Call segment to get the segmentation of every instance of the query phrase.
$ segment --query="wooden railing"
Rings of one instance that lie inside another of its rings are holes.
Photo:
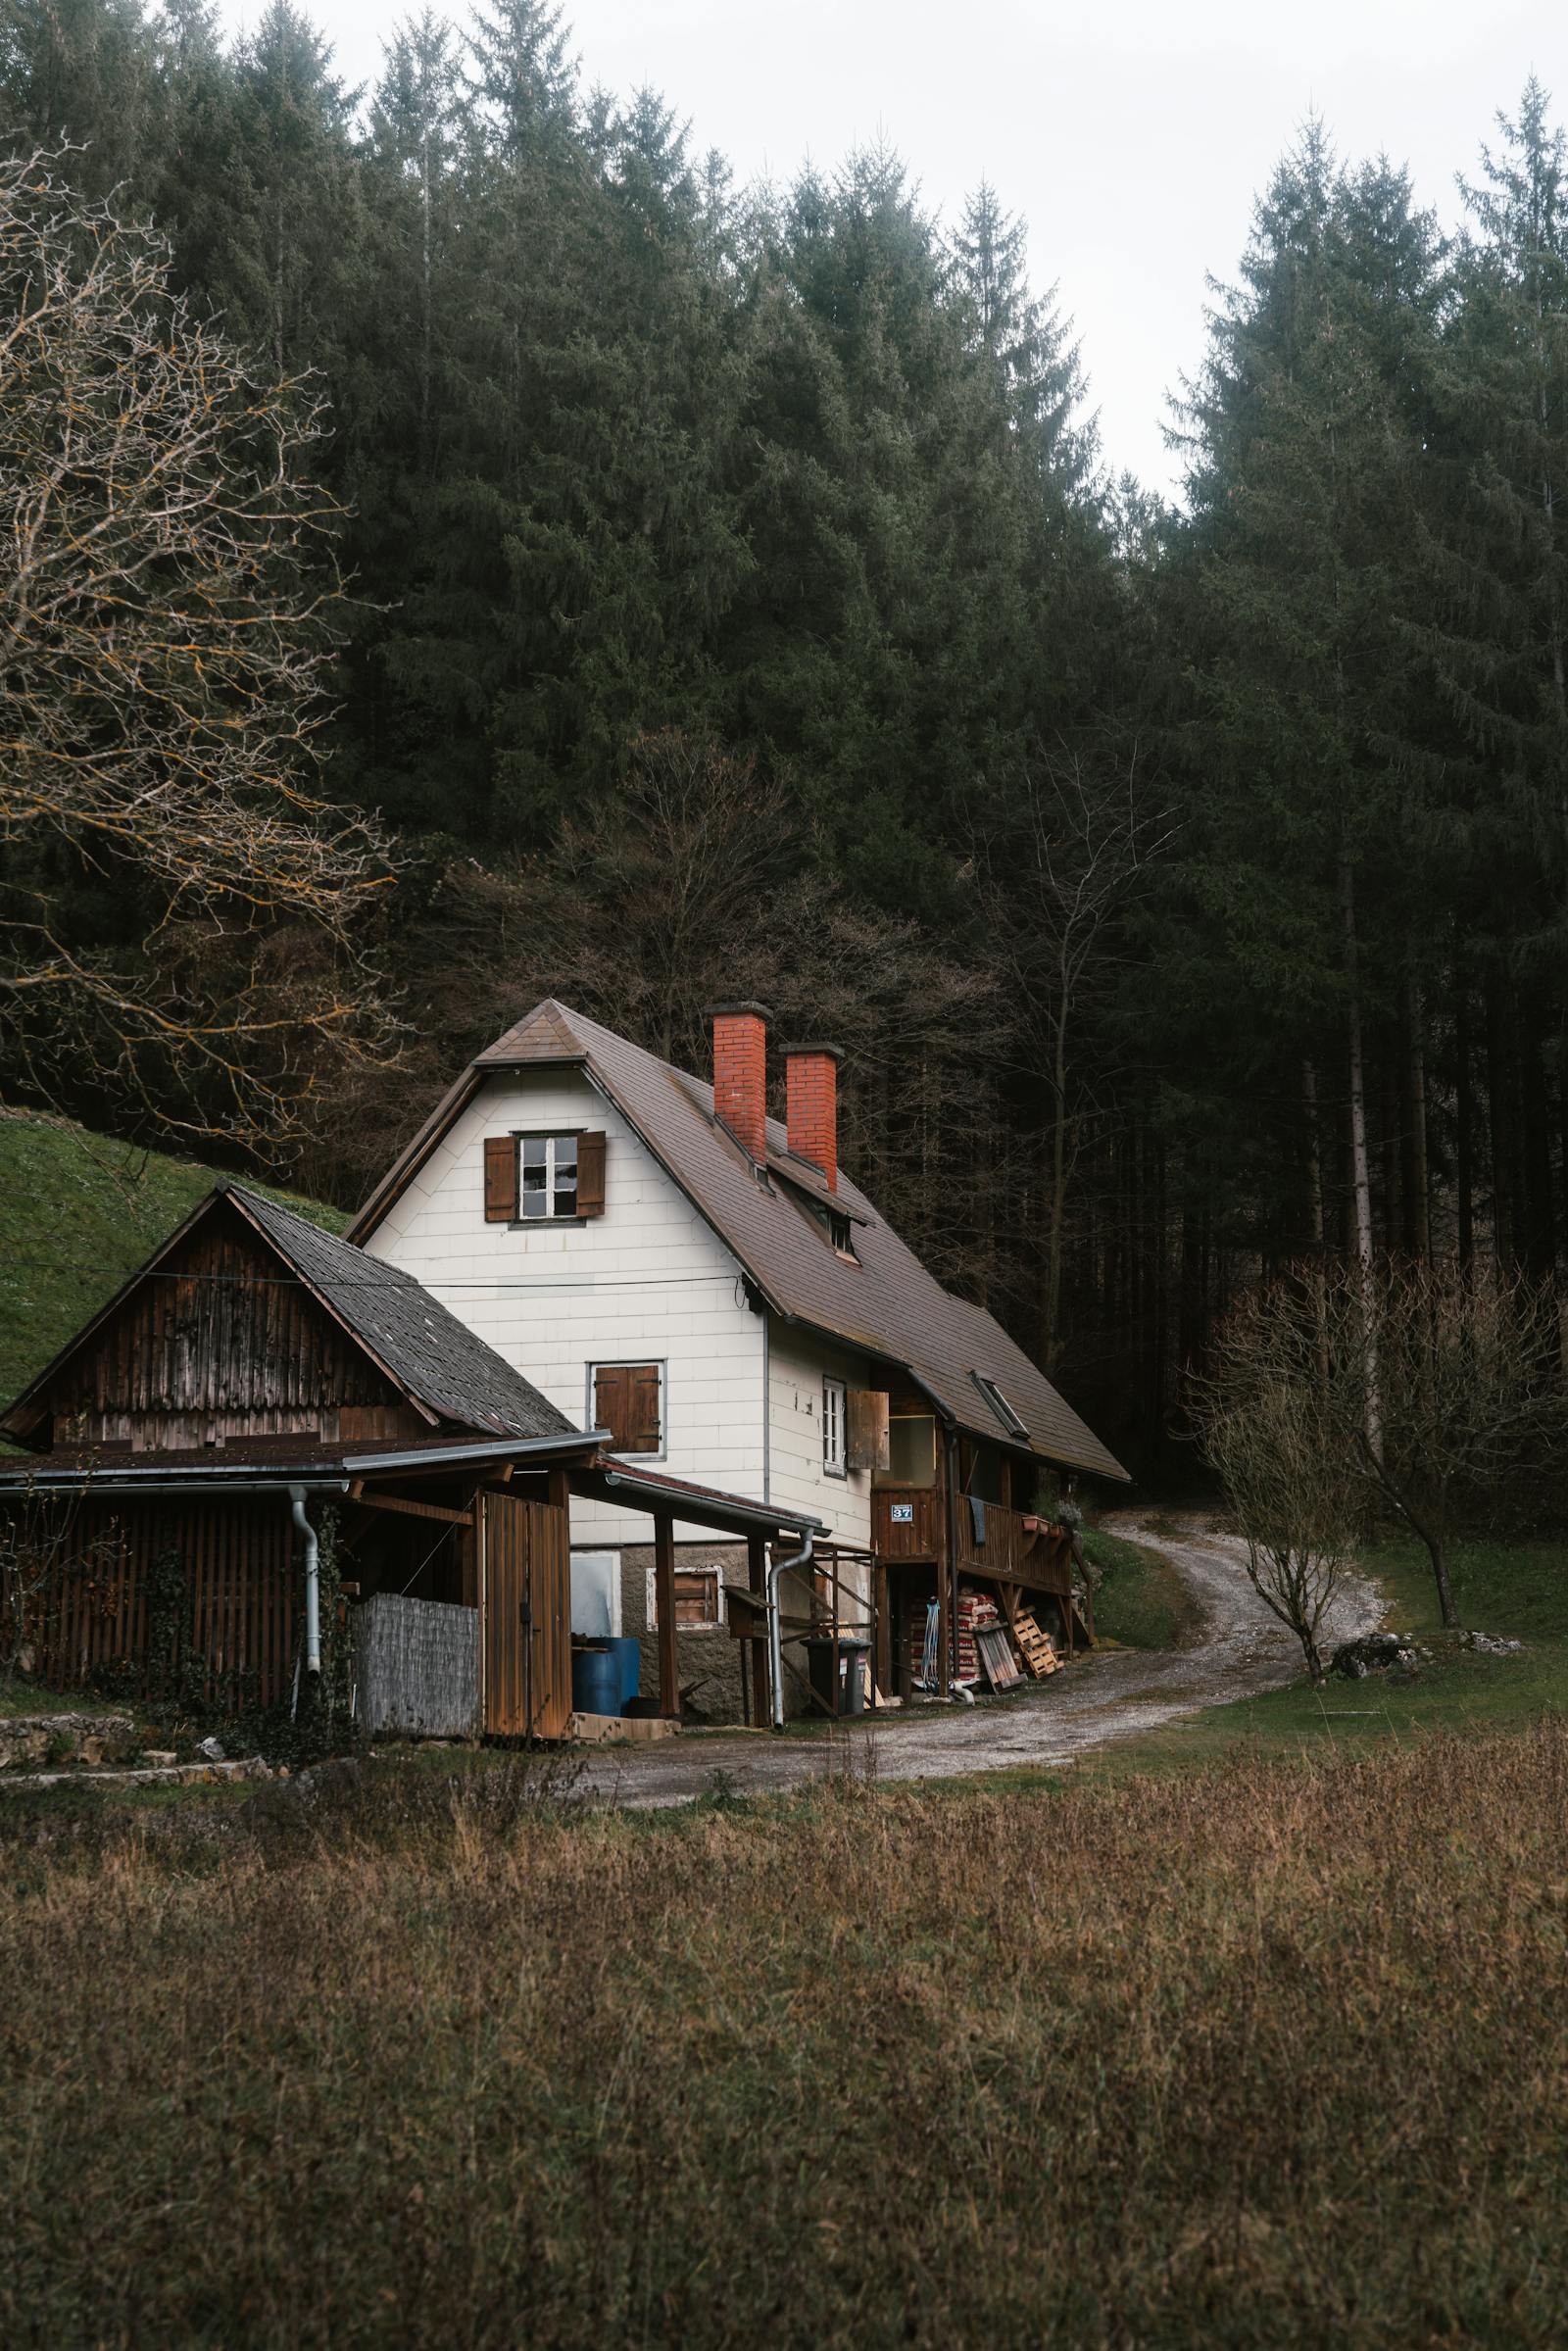
[[[1071,1591],[1071,1543],[1065,1532],[1018,1511],[989,1502],[984,1506],[984,1540],[978,1542],[968,1496],[959,1496],[957,1504],[957,1569],[1016,1581],[1034,1589],[1065,1595]],[[945,1496],[938,1489],[883,1486],[872,1490],[872,1543],[883,1561],[937,1560],[947,1549]]]

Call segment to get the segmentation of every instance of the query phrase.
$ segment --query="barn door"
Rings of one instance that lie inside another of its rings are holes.
[[[569,1553],[566,1510],[497,1493],[481,1494],[484,1519],[483,1635],[484,1649],[485,1730],[496,1736],[563,1738],[571,1709]]]

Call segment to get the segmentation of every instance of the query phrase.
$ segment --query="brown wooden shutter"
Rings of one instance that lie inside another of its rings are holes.
[[[597,1217],[605,1213],[606,1134],[602,1131],[582,1133],[577,1137],[577,1177],[576,1213],[582,1217]]]
[[[612,1431],[611,1450],[621,1453],[659,1453],[662,1449],[660,1418],[660,1375],[658,1366],[606,1365],[595,1368],[594,1400],[595,1425]]]
[[[657,1366],[639,1366],[630,1368],[630,1429],[626,1449],[632,1452],[658,1454],[662,1449],[660,1411],[660,1374]]]
[[[848,1394],[848,1436],[847,1462],[850,1469],[885,1472],[890,1466],[889,1396],[886,1392],[850,1390]]]
[[[622,1451],[627,1450],[630,1427],[629,1400],[629,1374],[625,1366],[603,1366],[595,1368],[594,1414],[595,1426],[612,1432],[612,1450]]]
[[[517,1145],[514,1136],[487,1137],[484,1142],[484,1215],[487,1222],[513,1222],[517,1215]]]

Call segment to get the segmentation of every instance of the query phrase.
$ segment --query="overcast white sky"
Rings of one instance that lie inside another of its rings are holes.
[[[720,146],[742,181],[765,171],[782,179],[808,155],[828,166],[856,142],[885,131],[918,173],[928,205],[951,219],[982,173],[1029,222],[1032,274],[1038,287],[1055,279],[1081,337],[1108,460],[1164,488],[1171,472],[1160,430],[1166,393],[1200,353],[1205,270],[1229,276],[1245,239],[1251,198],[1306,113],[1318,110],[1348,157],[1384,151],[1410,168],[1420,199],[1452,219],[1454,171],[1470,170],[1498,106],[1512,110],[1530,70],[1553,92],[1557,119],[1568,119],[1568,7],[1555,0],[1306,0],[1287,9],[1259,0],[1103,0],[1098,7],[1046,0],[566,0],[585,79],[622,94],[650,81],[691,121],[696,151]],[[383,31],[405,11],[398,0],[302,0],[335,44],[339,69],[351,82],[374,77]],[[224,0],[230,24],[254,21],[258,0]]]

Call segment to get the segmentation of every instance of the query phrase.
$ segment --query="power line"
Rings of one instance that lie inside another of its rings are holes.
[[[687,1288],[707,1282],[732,1285],[744,1277],[728,1274],[683,1275],[576,1280],[522,1280],[508,1278],[471,1281],[448,1281],[435,1276],[422,1280],[413,1277],[418,1287],[428,1290],[532,1290],[561,1292],[676,1287]],[[152,1269],[129,1278],[147,1280],[165,1280],[247,1289],[266,1287],[313,1287],[301,1276],[270,1277],[189,1273]],[[333,1277],[328,1288],[334,1293],[345,1288],[364,1288],[398,1295],[384,1283],[364,1277]],[[58,1260],[10,1260],[6,1271],[57,1272]]]

